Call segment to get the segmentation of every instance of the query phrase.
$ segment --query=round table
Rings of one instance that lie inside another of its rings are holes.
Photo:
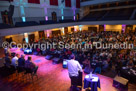
[[[100,80],[98,76],[94,74],[92,74],[92,79],[90,79],[89,74],[85,76],[84,81],[84,89],[89,88],[90,86],[91,90],[92,91],[97,91],[97,87],[101,88],[100,87]]]

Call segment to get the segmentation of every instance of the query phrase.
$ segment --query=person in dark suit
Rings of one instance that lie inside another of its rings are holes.
[[[10,53],[6,53],[5,60],[5,65],[6,67],[10,67],[11,61]]]
[[[25,56],[24,54],[22,55],[21,56],[18,60],[18,66],[20,67],[24,67],[25,65],[25,58],[24,60]]]
[[[120,72],[122,67],[122,63],[120,59],[118,59],[115,66],[116,67],[116,71],[119,76],[120,74]]]
[[[37,67],[32,61],[32,57],[30,56],[28,56],[28,60],[26,61],[25,62],[25,68],[28,68],[32,70],[35,75],[38,69],[38,65]]]

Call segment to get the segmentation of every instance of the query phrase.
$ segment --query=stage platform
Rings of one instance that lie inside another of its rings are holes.
[[[39,78],[38,81],[35,77],[33,83],[29,80],[28,80],[24,82],[23,81],[22,79],[16,79],[16,74],[11,75],[8,77],[2,77],[1,74],[2,74],[0,70],[0,91],[69,91],[70,89],[70,78],[69,78],[67,69],[65,69],[62,67],[62,63],[56,64],[55,65],[51,62],[53,61],[47,60],[46,61],[45,56],[28,55],[27,54],[25,58],[26,60],[28,56],[32,56],[32,59],[35,64],[39,66],[37,73]],[[97,90],[100,91],[119,91],[119,90],[112,86],[113,80],[113,78],[111,78],[101,75],[97,74],[100,79],[101,89]],[[19,49],[13,49],[10,51],[20,54],[20,55],[23,54],[23,53],[24,52]],[[130,89],[130,86],[128,91],[134,91],[136,90],[132,88],[133,84]],[[4,56],[2,50],[0,53],[1,53],[0,57]],[[87,74],[83,73],[83,77]],[[85,89],[82,89],[82,91],[85,91]]]

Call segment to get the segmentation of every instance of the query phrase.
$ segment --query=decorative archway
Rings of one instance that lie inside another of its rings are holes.
[[[56,12],[52,12],[52,19],[53,21],[57,21],[57,16]]]

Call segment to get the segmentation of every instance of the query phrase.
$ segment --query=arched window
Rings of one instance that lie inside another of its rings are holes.
[[[53,21],[57,21],[57,16],[56,12],[52,12],[52,19]]]

